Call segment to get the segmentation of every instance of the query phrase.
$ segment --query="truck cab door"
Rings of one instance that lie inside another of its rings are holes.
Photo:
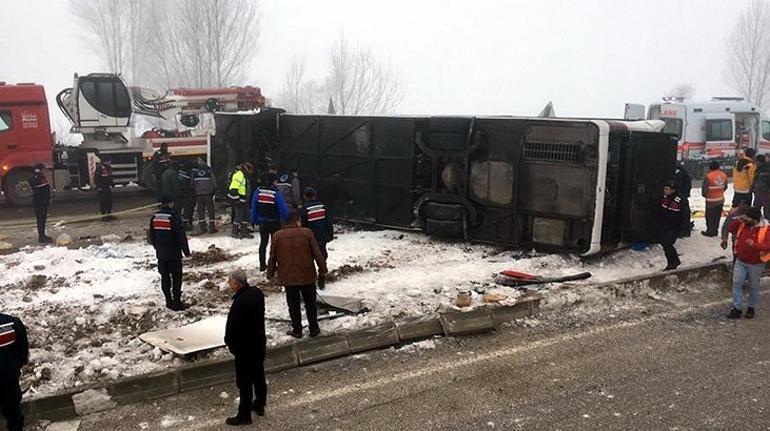
[[[709,158],[730,157],[735,155],[736,146],[735,141],[735,115],[728,113],[721,114],[707,114],[705,122],[705,157]]]
[[[624,120],[634,121],[647,119],[645,117],[645,105],[638,104],[626,103],[625,107],[624,116]]]
[[[665,182],[673,178],[676,164],[677,142],[675,137],[667,134],[640,132],[631,132],[628,140],[624,145],[622,161],[624,175],[621,200],[621,241],[628,243],[656,243],[660,242],[658,221],[659,213],[659,202]]]

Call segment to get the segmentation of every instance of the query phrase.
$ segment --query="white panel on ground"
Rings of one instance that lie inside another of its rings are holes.
[[[140,335],[141,340],[168,352],[172,352],[181,355],[185,355],[204,350],[220,347],[224,345],[224,337],[226,321],[227,317],[223,315],[218,315],[187,325],[177,328],[145,333]]]

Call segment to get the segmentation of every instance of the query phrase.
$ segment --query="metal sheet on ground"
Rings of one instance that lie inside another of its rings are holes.
[[[355,314],[363,313],[370,311],[367,307],[363,305],[363,299],[359,298],[324,295],[318,295],[317,302],[319,306],[346,313]]]
[[[207,318],[194,323],[177,328],[145,333],[140,335],[140,339],[167,352],[172,352],[181,355],[185,355],[204,350],[220,347],[224,345],[224,335],[227,316],[223,315],[218,315]]]

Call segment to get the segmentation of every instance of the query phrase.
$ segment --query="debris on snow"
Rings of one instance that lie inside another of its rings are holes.
[[[111,398],[106,389],[89,389],[85,391],[72,396],[75,410],[78,415],[82,416],[87,414],[99,412],[115,408],[117,405]]]

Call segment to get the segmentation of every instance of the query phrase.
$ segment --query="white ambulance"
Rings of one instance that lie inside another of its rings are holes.
[[[763,114],[761,108],[738,97],[715,97],[710,101],[700,102],[677,99],[666,99],[661,103],[651,104],[644,115],[645,105],[626,104],[626,119],[659,119],[665,122],[664,131],[679,136],[677,159],[683,162],[693,177],[702,178],[710,161],[717,160],[729,172],[739,152],[744,148],[755,148],[758,154],[770,154],[770,122]]]

